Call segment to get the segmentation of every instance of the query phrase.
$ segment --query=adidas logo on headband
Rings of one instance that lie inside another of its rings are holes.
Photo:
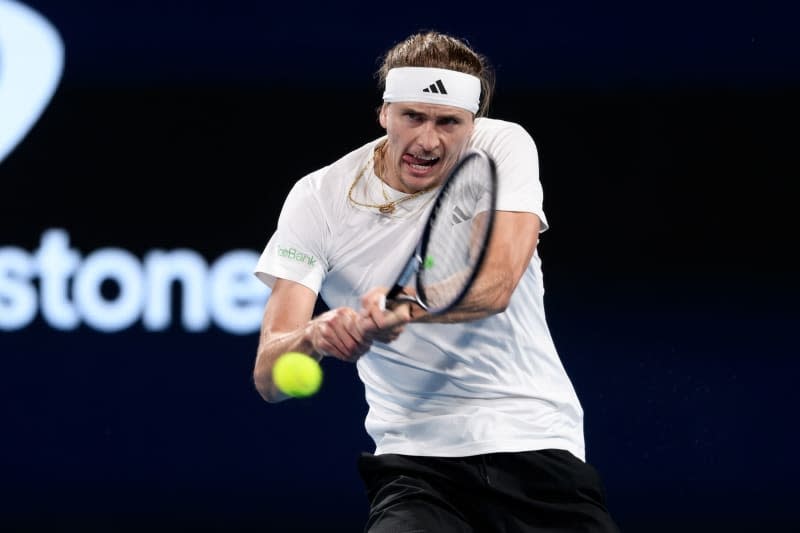
[[[427,92],[441,94],[448,94],[443,83],[441,79],[439,79],[428,87],[423,89],[423,92]]]

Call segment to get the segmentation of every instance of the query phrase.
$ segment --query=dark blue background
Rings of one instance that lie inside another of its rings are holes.
[[[272,2],[238,0],[229,2],[158,0],[112,3],[95,0],[78,2],[28,1],[55,22],[70,45],[68,80],[105,84],[135,85],[178,81],[193,84],[200,81],[226,85],[236,82],[367,86],[377,57],[391,44],[422,28],[434,28],[464,37],[494,60],[505,86],[521,84],[527,87],[618,87],[624,84],[687,86],[709,83],[760,85],[798,80],[800,63],[795,26],[797,10],[791,2],[652,1],[647,3],[626,1],[600,3],[582,0],[553,3],[496,1],[490,4],[472,1],[458,3],[436,2],[392,6],[369,2]]]
[[[381,52],[413,30],[434,27],[465,37],[494,61],[499,87],[491,114],[526,125],[539,146],[546,210],[552,228],[541,238],[549,322],[557,345],[586,411],[587,454],[606,482],[609,505],[624,531],[777,531],[794,524],[796,413],[798,265],[794,257],[800,50],[790,3],[504,4],[271,4],[264,2],[27,2],[55,23],[66,43],[65,75],[51,105],[25,140],[0,166],[0,242],[34,250],[44,229],[64,226],[80,251],[119,245],[138,254],[155,247],[199,249],[210,260],[233,248],[261,249],[274,227],[281,202],[294,180],[381,133],[373,113],[380,100],[372,76]],[[258,335],[234,336],[217,331],[147,333],[138,325],[122,333],[56,332],[39,320],[29,329],[0,335],[0,527],[10,529],[357,531],[362,527],[367,505],[354,465],[359,452],[373,447],[362,426],[366,407],[353,366],[326,359],[324,388],[314,398],[271,405],[260,400],[250,381]]]

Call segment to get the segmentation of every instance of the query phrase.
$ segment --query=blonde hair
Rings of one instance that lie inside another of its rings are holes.
[[[487,114],[493,93],[495,80],[493,70],[487,58],[473,50],[465,40],[434,31],[427,31],[411,35],[388,50],[383,57],[381,65],[376,74],[381,91],[385,88],[386,77],[390,69],[398,67],[423,67],[442,68],[461,72],[478,77],[481,83],[481,93],[480,106],[475,116],[483,116]]]

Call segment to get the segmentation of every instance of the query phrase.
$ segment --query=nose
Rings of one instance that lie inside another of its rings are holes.
[[[426,121],[423,125],[417,139],[417,142],[422,150],[426,152],[431,152],[438,148],[440,141],[435,123],[432,121]]]

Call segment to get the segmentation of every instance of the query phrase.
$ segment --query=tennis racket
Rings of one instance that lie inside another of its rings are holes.
[[[421,237],[413,253],[386,297],[387,303],[408,301],[415,302],[430,314],[442,314],[457,305],[468,292],[482,265],[493,226],[495,213],[497,181],[495,163],[487,153],[478,149],[469,149],[456,164],[444,182],[435,200]],[[415,276],[416,295],[403,294],[403,289],[411,284]]]

